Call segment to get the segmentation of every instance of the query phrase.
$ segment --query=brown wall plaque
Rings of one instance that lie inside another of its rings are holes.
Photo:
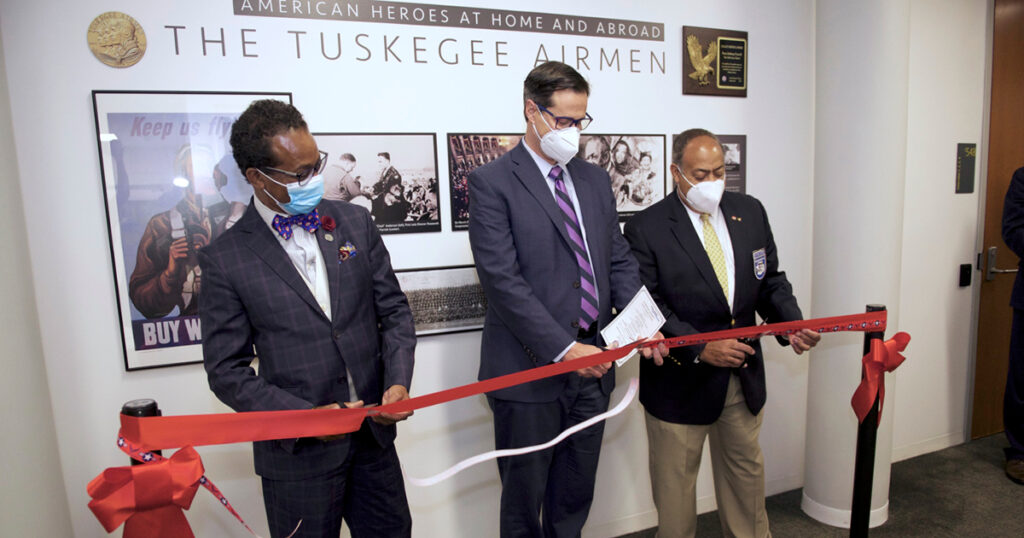
[[[748,36],[747,32],[699,27],[683,26],[683,94],[712,95],[740,97],[747,97],[747,74]]]

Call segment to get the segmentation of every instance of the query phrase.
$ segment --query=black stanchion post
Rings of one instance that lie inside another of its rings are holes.
[[[125,415],[136,417],[142,417],[161,416],[162,414],[156,401],[152,399],[136,399],[125,403],[122,407],[121,413]],[[143,463],[131,458],[131,464],[134,465],[142,464]],[[154,454],[162,455],[161,451],[155,450]]]
[[[850,538],[868,537],[876,450],[879,409],[879,402],[876,394],[873,404],[865,419],[859,424],[856,449],[850,531]],[[864,356],[870,352],[872,340],[884,338],[884,332],[866,332],[864,343]],[[885,305],[867,305],[866,312],[875,312],[887,310]],[[866,374],[862,368],[862,379]]]

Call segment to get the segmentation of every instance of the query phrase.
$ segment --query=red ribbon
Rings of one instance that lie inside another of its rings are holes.
[[[199,455],[192,447],[185,447],[169,458],[162,461],[137,466],[108,468],[90,482],[87,488],[88,493],[92,499],[88,505],[107,532],[112,532],[125,523],[124,538],[190,538],[194,536],[183,513],[191,504],[204,471]]]
[[[863,422],[873,405],[877,394],[879,404],[878,421],[881,422],[881,413],[885,395],[884,373],[894,371],[906,358],[900,353],[906,349],[911,337],[907,332],[900,332],[884,342],[880,339],[872,339],[869,353],[863,357],[862,380],[851,399],[851,403],[859,422]]]
[[[717,340],[775,335],[786,336],[807,329],[822,333],[852,331],[884,332],[886,325],[886,311],[762,325],[676,337],[655,341],[635,342],[622,347],[570,361],[563,361],[372,408],[274,411],[155,417],[133,417],[121,414],[122,431],[125,438],[149,450],[179,447],[331,435],[356,431],[367,416],[372,414],[406,412],[577,370],[613,361],[626,356],[636,348],[651,348],[663,343],[669,348],[701,344]]]
[[[183,491],[178,483],[173,490],[170,478],[134,484],[132,474],[156,464],[152,463],[140,467],[108,469],[89,484],[89,493],[94,499],[89,506],[110,532],[127,519],[125,536],[192,536],[180,507],[188,508],[196,489],[195,483],[202,475],[202,467],[192,446],[331,435],[357,431],[368,415],[410,411],[614,361],[639,348],[652,348],[664,343],[669,348],[702,344],[718,340],[770,336],[788,336],[805,329],[821,333],[853,331],[868,332],[885,332],[887,312],[876,312],[763,325],[632,343],[622,347],[571,361],[564,361],[372,408],[249,412],[183,416],[137,417],[121,415],[122,435],[134,451],[184,447],[172,459],[183,453],[194,454],[199,472],[190,473],[183,484],[190,484],[187,496],[173,493]],[[154,516],[160,524],[168,524],[176,516],[183,527],[167,534],[155,534],[155,523],[148,523]],[[137,506],[154,506],[149,497],[161,499],[168,497],[187,501],[176,505],[166,502],[154,509],[140,510]],[[136,519],[149,525],[138,535],[127,534]],[[242,521],[219,492],[211,489],[226,507]],[[132,504],[140,495],[148,502]],[[142,515],[167,509],[158,515]],[[213,484],[206,480],[203,484],[210,489]]]

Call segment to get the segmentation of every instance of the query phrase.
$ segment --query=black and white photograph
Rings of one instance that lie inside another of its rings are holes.
[[[221,235],[243,216],[253,192],[239,170],[229,146],[230,129],[237,117],[253,100],[270,98],[290,102],[290,94],[269,94],[213,92],[141,92],[93,91],[93,99],[115,279],[126,370],[200,362],[202,334],[197,308],[197,299],[202,279],[196,251]]]
[[[726,183],[725,190],[730,192],[745,193],[746,189],[746,135],[718,135],[718,138],[723,148],[726,173]]]
[[[414,318],[415,331],[418,336],[475,330],[482,328],[487,306],[487,302],[474,265],[462,266],[401,270],[395,272],[401,288],[406,295]]]
[[[621,221],[662,199],[665,194],[666,163],[665,156],[665,135],[655,135],[585,134],[581,136],[580,149],[576,156],[605,169],[609,174],[619,216]]]
[[[436,148],[436,135],[432,133],[313,133],[319,149],[328,153],[328,163],[324,171],[324,199],[340,200],[363,206],[370,211],[375,223],[382,234],[441,232]]]
[[[448,133],[448,143],[449,170],[450,180],[452,229],[456,231],[468,229],[469,207],[468,176],[474,169],[498,158],[518,144],[523,135],[512,134]]]

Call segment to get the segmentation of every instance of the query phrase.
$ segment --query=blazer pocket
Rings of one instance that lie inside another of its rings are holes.
[[[287,392],[292,395],[307,401],[312,401],[310,397],[310,388],[308,384],[295,384],[283,385],[273,384],[278,388]]]

